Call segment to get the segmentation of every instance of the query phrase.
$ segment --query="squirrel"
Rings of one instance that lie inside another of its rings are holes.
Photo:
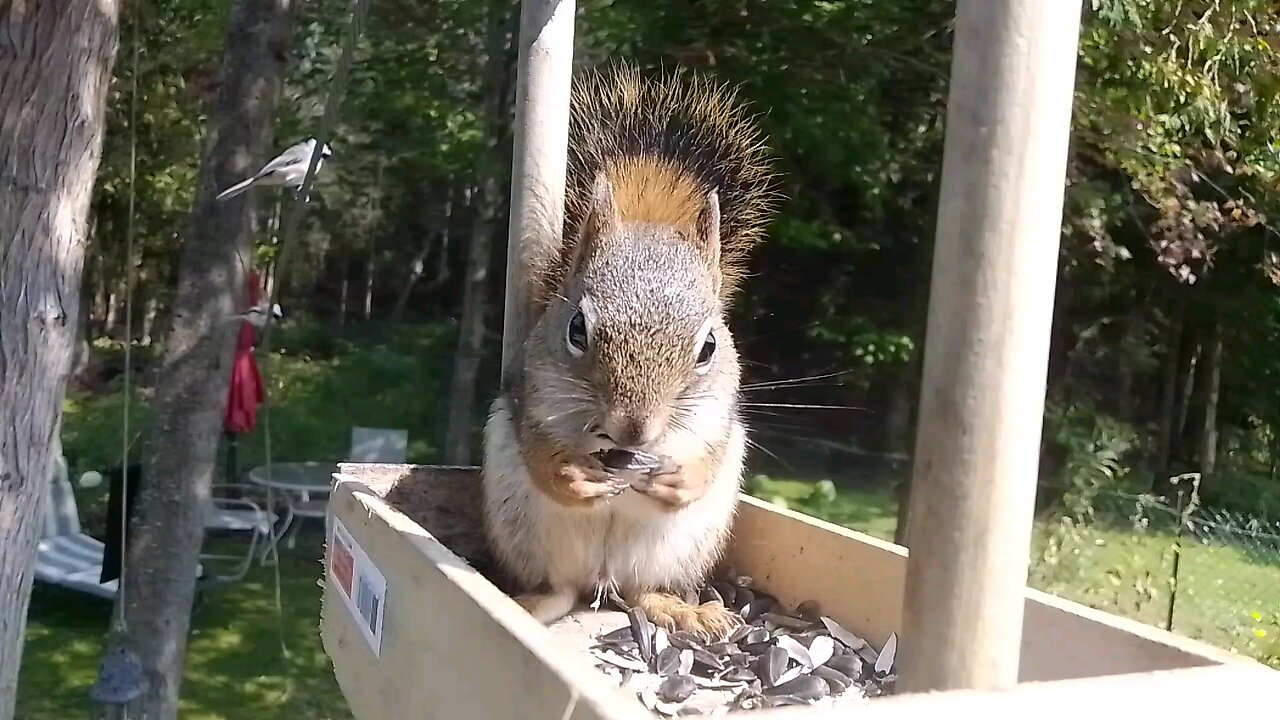
[[[722,557],[737,507],[748,436],[738,407],[740,365],[725,314],[741,280],[750,249],[760,241],[774,205],[773,176],[762,135],[733,90],[700,77],[683,84],[677,76],[645,80],[634,66],[618,65],[607,71],[587,70],[572,82],[563,234],[533,239],[529,323],[512,376],[492,403],[485,427],[482,471],[484,528],[497,563],[519,587],[513,598],[546,625],[570,613],[590,594],[639,610],[654,624],[707,639],[726,636],[742,621],[721,603],[698,603],[698,592]],[[603,465],[600,452],[621,450],[661,458],[661,466],[646,473],[623,472]]]

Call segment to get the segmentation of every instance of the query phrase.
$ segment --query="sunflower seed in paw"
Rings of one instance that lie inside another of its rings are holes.
[[[640,451],[627,450],[619,448],[596,451],[592,454],[605,468],[616,471],[639,472],[649,471],[659,467],[663,464],[663,460],[657,456]]]
[[[805,675],[765,690],[765,694],[770,696],[783,695],[792,695],[805,700],[819,700],[827,696],[830,691],[829,685],[823,679],[810,675]]]
[[[657,697],[666,702],[682,702],[689,698],[697,687],[692,677],[686,675],[675,674],[668,677],[659,685],[656,691]]]

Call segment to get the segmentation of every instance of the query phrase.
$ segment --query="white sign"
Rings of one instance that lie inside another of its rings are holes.
[[[387,592],[387,580],[338,519],[334,516],[329,556],[328,576],[344,599],[376,656],[380,656],[380,649]]]

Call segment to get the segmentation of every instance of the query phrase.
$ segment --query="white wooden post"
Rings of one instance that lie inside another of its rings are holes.
[[[1081,0],[958,0],[945,146],[908,529],[910,551],[900,646],[899,692],[1008,687],[1017,683],[1026,581],[1037,474],[1081,6]]]
[[[530,252],[547,243],[529,242],[529,238],[556,236],[562,233],[574,34],[575,0],[522,0],[516,87],[513,156],[502,353],[502,375],[504,386],[518,355],[517,348],[524,338],[528,297],[527,270],[531,263]]]

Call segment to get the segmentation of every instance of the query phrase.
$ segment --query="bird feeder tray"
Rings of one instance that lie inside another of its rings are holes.
[[[585,608],[548,627],[536,621],[495,581],[480,524],[479,468],[462,467],[343,463],[334,475],[323,585],[321,636],[339,684],[355,720],[649,720],[661,716],[604,672],[586,649],[597,630],[627,624],[624,612]],[[1205,644],[1028,588],[1023,623],[1019,684],[1009,689],[884,694],[849,705],[797,705],[733,711],[727,717],[823,720],[917,718],[968,710],[1050,718],[1099,713],[1104,717],[1258,709],[1280,694],[1280,672]],[[814,600],[828,616],[878,649],[900,630],[907,556],[906,548],[743,495],[724,564],[749,577],[787,607]]]

